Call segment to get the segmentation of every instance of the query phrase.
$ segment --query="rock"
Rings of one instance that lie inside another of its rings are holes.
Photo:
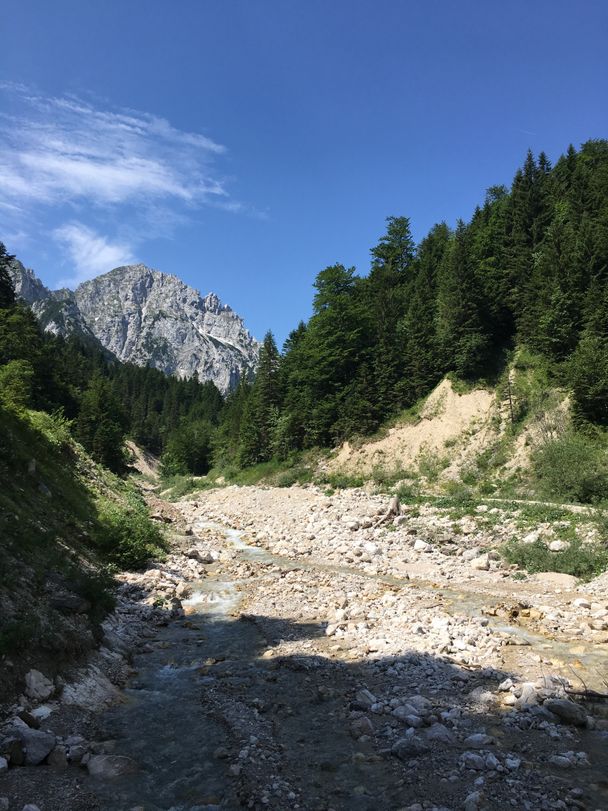
[[[391,749],[391,753],[401,760],[406,762],[413,758],[415,758],[428,752],[430,748],[428,744],[420,738],[414,735],[398,739]]]
[[[495,744],[495,739],[488,735],[483,733],[476,733],[468,736],[464,741],[464,745],[468,747],[477,748],[483,748],[489,745]]]
[[[0,741],[0,754],[4,757],[14,766],[22,766],[25,762],[25,754],[24,745],[21,739],[15,735],[8,736]]]
[[[370,708],[373,704],[377,703],[376,697],[368,690],[364,688],[360,690],[356,693],[355,699],[356,703],[366,709]]]
[[[370,736],[374,736],[374,728],[369,718],[363,716],[353,720],[350,726],[351,732],[354,738],[359,738],[365,735]]]
[[[8,770],[8,760],[2,756],[0,756],[0,774]]]
[[[573,601],[573,606],[577,608],[587,609],[591,609],[591,603],[587,599],[583,598],[578,598]]]
[[[466,798],[463,805],[463,811],[479,811],[482,807],[485,799],[483,793],[480,791],[476,791],[469,794]]]
[[[62,699],[64,703],[80,707],[87,710],[96,711],[106,708],[123,699],[117,687],[111,683],[107,676],[96,666],[91,665],[81,671],[75,680],[65,686],[62,692]]]
[[[488,554],[483,554],[471,560],[470,563],[471,568],[482,571],[489,570],[490,566],[490,560]]]
[[[474,752],[464,752],[461,757],[461,761],[466,768],[478,771],[483,771],[486,767],[485,759],[480,755]]]
[[[120,267],[79,285],[74,292],[62,290],[59,298],[39,281],[34,274],[15,260],[10,266],[18,295],[26,300],[47,331],[64,336],[75,334],[102,345],[121,361],[154,366],[167,373],[189,378],[197,373],[202,383],[211,379],[223,394],[235,387],[243,374],[247,380],[257,365],[260,345],[248,332],[241,318],[212,293],[202,297],[199,292],[175,277],[139,264]]]
[[[549,551],[558,553],[564,551],[569,548],[569,544],[567,542],[560,540],[554,540],[549,543],[548,547]]]
[[[533,576],[535,581],[549,588],[565,590],[573,590],[576,586],[578,582],[577,578],[571,575],[553,572],[542,572]]]
[[[47,759],[48,764],[55,769],[60,770],[68,768],[68,763],[65,746],[56,746],[49,755]]]
[[[439,723],[436,723],[426,730],[426,736],[427,740],[445,743],[449,743],[453,742],[455,737],[453,732],[449,728],[444,725]]]
[[[9,801],[8,797],[0,796],[0,811],[9,811],[10,804]]]
[[[554,714],[564,723],[580,727],[586,726],[586,712],[581,706],[567,699],[549,699],[544,702],[544,707]]]
[[[26,710],[23,710],[18,713],[18,717],[23,721],[30,727],[37,730],[40,726],[40,719],[31,713]]]
[[[215,562],[216,558],[210,551],[205,550],[201,550],[195,547],[193,547],[187,551],[186,555],[190,558],[198,561],[203,564],[211,564]]]
[[[428,552],[432,551],[432,546],[430,543],[426,542],[421,539],[417,539],[414,544],[414,551],[423,552]]]
[[[26,675],[25,679],[26,687],[25,691],[27,696],[36,701],[44,701],[52,695],[55,689],[53,683],[40,672],[32,668]]]
[[[86,600],[76,594],[64,592],[53,595],[49,600],[51,607],[63,613],[85,613],[91,608],[91,604]]]
[[[56,739],[53,733],[21,727],[17,731],[17,735],[21,740],[25,749],[25,765],[38,765],[44,760],[55,747]]]
[[[37,805],[31,804],[27,804],[23,807],[22,811],[40,811],[40,809]]]
[[[135,774],[138,770],[138,766],[132,759],[125,756],[117,755],[92,755],[87,763],[87,768],[90,775],[97,778],[106,779],[113,779],[126,774]]]
[[[549,758],[549,762],[550,764],[559,768],[569,768],[573,765],[569,758],[562,755],[554,755]]]

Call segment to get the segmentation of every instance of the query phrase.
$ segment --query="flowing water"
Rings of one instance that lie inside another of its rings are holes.
[[[121,811],[141,807],[148,811],[200,811],[232,806],[237,801],[227,793],[226,764],[221,762],[223,745],[228,742],[228,730],[221,715],[204,710],[206,693],[216,682],[219,667],[221,677],[245,688],[257,684],[267,676],[267,664],[259,658],[267,643],[254,623],[238,621],[239,582],[215,579],[212,568],[210,577],[197,584],[191,597],[183,602],[189,613],[187,620],[173,622],[158,632],[149,651],[135,656],[136,673],[125,691],[125,702],[108,711],[103,718],[104,737],[115,741],[115,753],[133,758],[139,766],[139,772],[108,782],[92,781],[94,790],[106,811]],[[353,575],[353,569],[284,558],[245,543],[242,532],[210,523],[199,523],[194,530],[211,529],[223,534],[242,559],[274,564],[283,569],[311,569]],[[605,665],[606,659],[596,652],[546,640],[523,629],[488,618],[496,629],[519,636],[524,642],[572,664],[580,662],[587,673]],[[442,607],[455,614],[479,615],[484,602],[483,594],[453,590],[423,582],[357,572],[357,575],[402,587],[425,587],[443,598]],[[369,804],[351,803],[348,808],[370,808]],[[346,766],[352,775],[353,768],[349,761]]]

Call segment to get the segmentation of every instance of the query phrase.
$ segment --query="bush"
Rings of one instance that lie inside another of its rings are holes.
[[[166,546],[161,530],[149,517],[144,505],[125,506],[110,502],[104,501],[99,505],[98,518],[99,527],[95,534],[95,542],[102,555],[110,562],[122,568],[129,569],[141,568],[150,558],[163,556]]]
[[[550,552],[546,545],[539,540],[531,544],[525,544],[517,540],[510,541],[502,547],[501,552],[507,561],[512,564],[516,564],[530,573],[545,572],[556,572],[568,574],[584,580],[588,580],[600,574],[608,568],[608,549],[600,544],[582,544],[580,540],[576,539],[571,541],[568,548],[560,552]]]
[[[364,483],[364,478],[361,476],[353,476],[343,473],[333,473],[329,474],[325,474],[320,481],[321,484],[328,485],[335,490],[362,487]]]
[[[532,456],[533,469],[542,493],[549,497],[584,503],[593,503],[608,498],[608,467],[605,451],[589,438],[581,434],[570,432],[556,439],[545,442]]]
[[[13,360],[0,367],[0,404],[6,408],[15,411],[21,411],[29,405],[31,399],[34,371],[32,364],[26,360]]]

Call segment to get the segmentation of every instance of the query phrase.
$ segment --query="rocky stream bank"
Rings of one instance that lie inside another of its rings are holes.
[[[491,549],[501,527],[483,530],[473,518],[457,536],[450,535],[441,515],[429,510],[388,512],[388,499],[353,490],[327,495],[314,488],[276,489],[255,487],[218,489],[172,505],[157,500],[152,507],[171,528],[172,552],[166,561],[121,576],[116,610],[105,624],[103,644],[87,668],[54,681],[30,671],[18,703],[10,708],[0,733],[0,809],[39,811],[206,811],[242,808],[319,811],[535,809],[608,809],[608,707],[599,694],[605,692],[608,597],[603,579],[582,587],[566,576],[538,576],[520,582]]]

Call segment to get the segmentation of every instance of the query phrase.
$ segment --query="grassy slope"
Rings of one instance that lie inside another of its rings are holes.
[[[51,674],[82,655],[95,644],[101,620],[112,606],[112,570],[126,553],[126,559],[136,561],[127,544],[137,530],[141,530],[138,551],[142,556],[153,554],[161,544],[161,538],[147,518],[143,504],[132,486],[94,463],[70,436],[66,425],[42,412],[26,412],[18,415],[0,410],[0,687],[8,688],[19,679],[27,668],[38,665]],[[56,606],[66,594],[74,604],[74,608]]]

